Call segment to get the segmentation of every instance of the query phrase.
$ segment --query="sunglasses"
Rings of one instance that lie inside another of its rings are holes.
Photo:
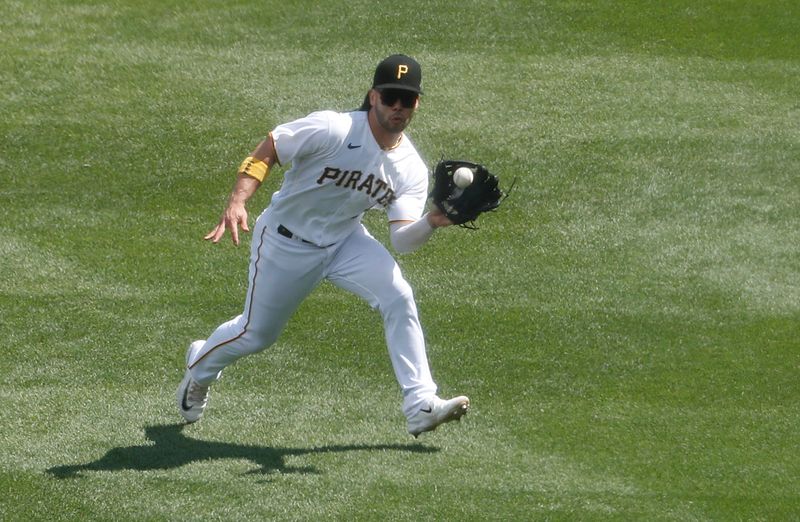
[[[381,102],[385,105],[390,107],[395,105],[395,104],[399,99],[403,108],[413,108],[417,100],[418,94],[411,91],[399,89],[385,89],[380,91]]]

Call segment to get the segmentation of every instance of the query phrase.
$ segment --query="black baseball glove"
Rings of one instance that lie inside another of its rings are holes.
[[[499,187],[499,179],[484,166],[472,162],[455,160],[442,160],[437,165],[433,174],[433,188],[429,196],[433,202],[454,224],[473,229],[477,228],[474,223],[481,213],[496,210],[506,195]],[[463,188],[459,188],[454,180],[454,172],[463,166],[472,172],[472,182]]]

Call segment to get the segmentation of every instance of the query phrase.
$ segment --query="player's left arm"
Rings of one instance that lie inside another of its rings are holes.
[[[452,225],[452,221],[437,207],[433,207],[429,212],[424,213],[428,197],[428,173],[427,166],[419,159],[414,171],[406,179],[406,183],[399,188],[397,196],[388,209],[390,239],[393,249],[399,253],[408,253],[417,249],[430,239],[436,229]]]
[[[408,253],[417,249],[430,239],[436,229],[439,228],[449,226],[453,224],[442,212],[437,209],[433,209],[416,221],[408,220],[402,220],[390,221],[390,239],[392,246],[397,253]]]
[[[429,240],[436,229],[451,225],[451,221],[436,207],[425,213],[425,209],[428,198],[428,172],[427,167],[420,158],[415,170],[406,179],[406,183],[399,188],[397,196],[387,210],[389,221],[390,242],[394,250],[399,253],[407,253],[416,250]]]

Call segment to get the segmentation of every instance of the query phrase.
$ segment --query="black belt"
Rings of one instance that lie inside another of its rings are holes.
[[[287,238],[291,239],[295,237],[295,234],[294,234],[288,229],[284,226],[279,224],[277,228],[277,232],[281,235]],[[314,243],[298,237],[302,242],[313,245]]]

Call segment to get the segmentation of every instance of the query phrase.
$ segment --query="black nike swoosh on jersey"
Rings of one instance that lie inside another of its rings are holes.
[[[432,411],[432,407],[428,407],[427,409],[424,408],[419,411],[421,411],[425,413],[431,413]]]
[[[354,149],[359,148],[362,146],[360,145],[353,145],[352,143],[348,143],[347,148],[350,149]]]

